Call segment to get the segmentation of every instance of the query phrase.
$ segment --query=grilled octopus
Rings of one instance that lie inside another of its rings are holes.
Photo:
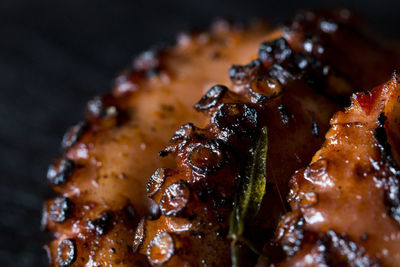
[[[160,217],[154,220],[142,219],[135,234],[134,250],[146,256],[152,265],[175,266],[197,266],[204,265],[229,266],[231,262],[231,240],[228,233],[236,192],[242,180],[248,153],[261,129],[267,125],[268,133],[267,181],[269,189],[264,199],[261,210],[246,234],[252,241],[254,246],[258,246],[273,236],[277,222],[284,211],[288,209],[283,199],[289,191],[288,182],[294,171],[305,163],[322,143],[323,134],[327,131],[329,119],[341,106],[343,96],[351,94],[353,89],[376,83],[368,70],[356,70],[347,64],[356,64],[364,69],[362,53],[372,53],[374,45],[364,43],[365,39],[358,39],[351,25],[347,16],[339,13],[302,13],[283,32],[282,37],[260,45],[258,58],[245,66],[234,66],[230,69],[231,89],[221,85],[213,86],[194,107],[209,116],[203,127],[197,127],[191,123],[185,124],[179,128],[165,149],[160,152],[161,156],[174,156],[177,168],[158,168],[147,183],[147,193],[160,207]],[[278,260],[282,255],[280,248],[271,244],[265,249],[271,263]],[[258,257],[248,250],[239,265],[248,266],[256,263]],[[355,42],[342,44],[343,40]],[[388,76],[382,71],[381,78]],[[369,73],[359,78],[360,73]],[[364,51],[360,50],[362,42]]]
[[[284,198],[289,190],[287,183],[292,173],[305,165],[323,142],[322,136],[328,129],[329,117],[343,105],[345,97],[358,90],[373,86],[384,81],[399,61],[399,55],[367,37],[355,17],[345,10],[320,13],[307,12],[299,14],[290,24],[272,33],[266,28],[261,26],[239,29],[221,21],[210,32],[193,35],[182,35],[175,47],[142,53],[130,68],[118,77],[113,92],[101,98],[96,98],[89,102],[85,121],[71,128],[62,139],[63,155],[50,166],[47,176],[58,197],[47,201],[44,207],[43,226],[54,234],[54,239],[46,246],[52,266],[79,266],[216,265],[229,265],[231,260],[227,230],[237,188],[249,150],[263,125],[269,128],[268,175],[269,189],[258,217],[254,222],[257,230],[249,233],[258,247],[271,237],[280,217],[289,208]],[[278,248],[269,246],[267,250],[276,256],[285,254]],[[192,109],[206,87],[217,84],[210,89]],[[251,60],[251,64],[228,66],[233,62],[245,62]],[[174,129],[186,121],[191,122],[180,127],[169,141]],[[255,263],[256,257],[250,252],[249,263]],[[229,84],[229,77],[232,85],[230,89],[220,84]]]
[[[400,181],[399,154],[400,130],[398,122],[400,117],[400,76],[396,72],[390,81],[369,92],[356,94],[352,97],[351,106],[343,112],[339,112],[331,119],[331,129],[327,132],[325,144],[314,156],[309,166],[296,172],[291,181],[289,201],[293,211],[285,215],[280,224],[276,238],[285,250],[287,257],[278,266],[398,266],[400,262]]]
[[[230,79],[221,73],[227,73],[232,62],[244,62],[255,56],[257,47],[270,30],[262,23],[255,23],[245,28],[231,24],[226,21],[217,21],[209,33],[183,33],[178,36],[177,46],[167,48],[156,48],[142,54],[134,61],[133,65],[116,78],[115,86],[110,94],[90,100],[86,109],[86,119],[69,130],[65,135],[62,142],[63,155],[50,166],[47,177],[58,197],[47,201],[44,210],[43,223],[45,228],[54,234],[54,240],[46,244],[51,266],[146,266],[147,262],[146,258],[132,252],[132,247],[135,230],[140,218],[154,215],[154,205],[147,198],[145,188],[148,178],[159,165],[174,167],[172,160],[160,158],[157,154],[165,145],[176,129],[184,122],[189,120],[198,123],[202,120],[201,115],[192,110],[192,106],[211,85],[217,83],[227,83]]]

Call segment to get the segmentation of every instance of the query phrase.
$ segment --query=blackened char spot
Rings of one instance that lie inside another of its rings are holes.
[[[214,208],[218,208],[226,206],[230,206],[228,205],[232,202],[227,199],[223,197],[218,194],[216,194],[215,197],[212,198]]]
[[[319,137],[319,131],[317,122],[314,120],[312,122],[312,134],[317,137]]]
[[[265,64],[271,65],[275,63],[281,63],[287,60],[293,53],[288,43],[285,39],[281,37],[273,41],[267,42],[265,42],[260,45],[258,54],[259,60]]]
[[[282,104],[278,106],[278,109],[281,115],[282,121],[285,125],[288,125],[289,123],[289,121],[292,116],[292,115],[289,110],[285,105]]]
[[[228,89],[226,86],[220,85],[215,85],[205,94],[195,106],[195,109],[199,111],[202,110],[206,110],[217,105],[218,102],[223,96]]]
[[[211,54],[211,58],[212,60],[216,60],[220,58],[221,57],[221,53],[217,51],[216,51]]]
[[[331,34],[336,32],[337,31],[339,27],[337,23],[334,21],[330,19],[324,20],[326,19],[322,19],[319,23],[319,28],[325,33]]]
[[[385,204],[388,210],[389,215],[400,224],[400,187],[399,178],[400,174],[399,167],[395,161],[392,155],[391,150],[391,146],[387,139],[387,135],[384,126],[385,122],[387,118],[382,112],[377,119],[377,123],[378,127],[376,128],[374,133],[377,141],[377,145],[380,151],[383,158],[387,161],[390,166],[391,175],[387,178],[386,183],[385,200]]]
[[[385,113],[380,113],[377,120],[377,125],[380,127],[384,127],[384,124],[387,119],[387,117],[383,114]]]
[[[112,98],[102,97],[96,97],[90,101],[89,102],[86,109],[86,114],[88,119],[105,118],[105,119],[112,118],[117,118],[121,120],[123,116],[126,116],[118,107],[109,103],[105,103],[108,101],[105,100],[112,101]]]
[[[88,102],[86,109],[86,113],[88,118],[97,117],[99,117],[102,109],[103,109],[103,98],[98,96]]]
[[[400,224],[400,188],[399,181],[398,177],[394,176],[390,176],[388,179],[386,187],[387,187],[385,194],[385,205],[387,206],[390,216]]]
[[[231,80],[234,84],[242,84],[248,82],[248,81],[252,75],[253,76],[255,71],[257,70],[260,65],[260,60],[257,59],[252,61],[247,65],[232,65],[229,70],[229,76]]]
[[[380,266],[378,260],[369,258],[366,254],[364,249],[344,235],[339,235],[330,229],[323,238],[318,241],[318,251],[322,254],[322,258],[328,266]]]
[[[141,71],[148,71],[155,68],[159,68],[160,64],[160,55],[161,49],[155,48],[150,50],[146,51],[141,54],[134,60],[133,65],[134,70]]]
[[[65,134],[62,139],[61,145],[61,149],[66,150],[74,145],[88,128],[87,126],[88,126],[86,122],[81,122],[76,125],[70,128]]]
[[[374,132],[375,138],[377,142],[378,147],[382,154],[389,162],[393,163],[393,159],[391,153],[391,147],[389,143],[388,142],[386,132],[384,126],[383,126],[386,119],[386,118],[387,117],[382,114],[380,114],[380,115],[377,122],[378,123],[378,127],[376,128]]]
[[[198,197],[200,200],[201,201],[205,203],[211,195],[215,193],[215,190],[205,181],[206,182],[197,188],[196,189],[196,193]]]
[[[258,117],[257,110],[253,107],[249,105],[240,103],[229,103],[221,105],[213,120],[218,128],[226,130],[235,135],[243,135],[253,133],[256,129],[258,125]]]
[[[49,215],[50,220],[57,223],[61,223],[65,221],[71,214],[73,206],[73,204],[69,198],[65,197],[59,197],[55,199],[54,203],[50,206]]]
[[[170,153],[168,151],[164,150],[160,151],[159,150],[158,155],[161,157],[165,157]]]
[[[76,246],[75,241],[74,239],[63,239],[65,240],[61,241],[59,245],[57,250],[58,262],[60,267],[67,267],[72,265],[75,261],[77,257],[77,250]]]
[[[159,205],[154,201],[150,199],[150,205],[149,213],[147,217],[148,220],[156,220],[162,215],[161,212]]]
[[[282,66],[283,65],[278,64],[274,64],[269,70],[269,75],[274,78],[278,80],[281,84],[286,85],[287,83],[296,79],[292,72]]]
[[[326,87],[326,81],[327,73],[329,70],[329,66],[325,65],[320,61],[314,57],[309,56],[300,54],[296,54],[294,58],[294,64],[296,68],[295,72],[297,72],[299,77],[304,80],[312,87],[319,90]]]
[[[136,215],[136,212],[134,208],[131,204],[127,204],[129,205],[126,205],[124,209],[126,214],[129,219],[133,219]]]
[[[88,227],[95,230],[97,234],[102,235],[106,233],[110,226],[111,219],[112,217],[110,213],[106,212],[103,212],[98,219],[92,220],[88,220],[87,223]]]
[[[361,241],[364,241],[368,239],[368,234],[366,233],[364,233],[360,238]]]
[[[393,158],[391,150],[391,146],[389,142],[388,141],[386,132],[384,126],[384,124],[387,119],[387,117],[382,113],[378,116],[377,122],[378,126],[375,130],[374,132],[375,138],[377,142],[378,147],[380,150],[383,157],[398,170],[399,169],[397,164]]]
[[[47,178],[51,183],[55,185],[59,185],[64,184],[67,180],[72,174],[75,168],[75,164],[73,160],[67,158],[62,160],[61,160],[57,168],[55,165],[51,165],[47,173]]]
[[[146,73],[147,78],[151,78],[155,76],[161,72],[161,69],[158,65],[157,67],[153,67],[147,70]]]
[[[285,227],[288,227],[287,232],[284,236],[283,240],[281,241],[282,245],[282,249],[286,252],[287,255],[291,256],[295,255],[296,252],[300,250],[303,241],[304,235],[304,218],[300,217],[295,219],[295,221],[287,223]]]

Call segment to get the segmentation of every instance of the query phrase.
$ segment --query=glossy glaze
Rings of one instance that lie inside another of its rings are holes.
[[[327,132],[325,144],[315,155],[309,167],[297,172],[292,179],[289,199],[293,212],[286,215],[278,232],[277,239],[284,247],[288,256],[280,266],[319,266],[323,265],[358,266],[398,266],[400,262],[400,222],[399,218],[400,204],[399,186],[400,172],[396,158],[398,154],[399,128],[398,121],[399,117],[400,91],[399,77],[396,72],[389,82],[367,93],[360,93],[353,96],[351,106],[344,111],[336,114],[331,121],[331,129]]]
[[[43,226],[54,234],[54,240],[47,245],[51,265],[56,266],[63,261],[58,259],[58,248],[64,239],[73,240],[76,247],[76,254],[71,262],[73,266],[144,266],[148,264],[146,258],[134,253],[132,249],[136,227],[142,217],[154,216],[158,209],[148,200],[145,186],[150,176],[158,166],[174,167],[174,163],[170,160],[159,157],[157,153],[163,148],[175,130],[182,122],[189,121],[200,123],[204,120],[192,107],[210,85],[217,83],[226,83],[229,79],[226,75],[232,62],[241,63],[255,57],[258,44],[263,40],[268,31],[264,24],[256,23],[245,28],[235,26],[225,21],[216,22],[210,32],[179,35],[176,46],[145,52],[136,59],[129,68],[116,78],[115,85],[111,93],[103,97],[96,97],[88,103],[86,121],[70,129],[63,139],[62,145],[64,153],[49,169],[48,179],[59,196],[68,198],[68,205],[59,200],[57,204],[53,206],[54,200],[49,200],[44,209]],[[108,214],[107,220],[102,219],[104,214]]]
[[[89,102],[86,121],[71,129],[63,140],[64,155],[50,167],[48,178],[62,200],[49,200],[44,209],[44,227],[54,233],[55,238],[47,247],[52,265],[97,266],[145,266],[149,264],[174,266],[183,264],[200,265],[208,264],[225,265],[230,263],[229,240],[227,231],[232,202],[248,150],[261,126],[268,125],[270,142],[268,169],[269,184],[273,186],[266,198],[259,217],[254,223],[262,231],[250,233],[259,245],[272,236],[277,222],[288,207],[283,198],[288,191],[287,182],[293,171],[305,165],[322,142],[330,117],[342,104],[343,96],[353,93],[353,88],[368,87],[384,80],[398,60],[397,56],[366,37],[346,11],[319,14],[307,12],[297,17],[289,26],[271,33],[261,25],[242,29],[234,27],[225,22],[218,22],[211,32],[192,35],[181,35],[175,47],[142,53],[128,70],[118,77],[113,92],[102,98],[96,98]],[[233,84],[229,87],[219,86],[208,92],[193,109],[192,107],[204,92],[214,84]],[[163,149],[176,129],[187,120],[191,122],[178,129],[167,147]],[[335,60],[338,50],[347,61]],[[323,49],[310,49],[316,40]],[[382,71],[371,73],[370,64]],[[357,71],[348,67],[349,62],[355,64]],[[229,69],[230,63],[240,64],[251,62],[247,65],[234,65]],[[151,176],[150,185],[144,186]]]
[[[329,119],[342,104],[344,95],[351,95],[353,89],[372,84],[385,78],[389,74],[374,72],[373,76],[366,68],[372,67],[362,61],[361,54],[373,54],[374,63],[390,71],[386,59],[388,51],[377,49],[377,45],[367,42],[361,33],[349,43],[343,36],[353,35],[357,28],[352,22],[353,18],[339,11],[330,13],[305,13],[297,17],[283,32],[282,38],[260,44],[258,58],[243,66],[232,66],[229,73],[232,83],[230,88],[220,85],[212,87],[195,107],[210,118],[201,129],[190,123],[182,126],[175,134],[160,155],[173,155],[178,166],[174,169],[168,169],[166,178],[151,197],[161,208],[161,216],[155,220],[146,220],[144,229],[137,233],[143,238],[139,246],[139,251],[154,263],[153,244],[158,242],[160,233],[169,232],[176,247],[166,260],[161,256],[163,266],[196,266],[207,265],[230,266],[230,239],[228,235],[229,221],[236,191],[245,165],[247,153],[262,126],[267,126],[269,143],[267,169],[268,182],[270,189],[264,199],[262,208],[251,229],[247,229],[247,234],[256,247],[272,237],[278,220],[288,208],[284,199],[289,190],[288,182],[292,174],[298,167],[303,166],[322,143],[323,134],[327,131]],[[303,49],[309,41],[320,42],[323,49],[317,54],[311,49]],[[335,31],[324,30],[320,24],[327,21],[336,25]],[[278,261],[280,253],[267,249],[271,261]],[[255,264],[257,256],[250,253],[246,259],[246,265]],[[356,64],[358,69],[357,74],[347,66],[350,61]],[[335,60],[339,49],[346,58],[342,61]],[[184,189],[171,194],[170,187],[177,188],[184,185]],[[312,203],[317,200],[311,194],[306,201]],[[173,209],[163,209],[168,200]],[[343,237],[332,236],[335,240]],[[361,79],[357,76],[366,75]]]

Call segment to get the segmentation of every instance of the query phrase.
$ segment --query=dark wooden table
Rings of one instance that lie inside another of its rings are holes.
[[[242,21],[255,17],[265,17],[277,22],[289,18],[298,8],[311,7],[347,6],[365,15],[368,23],[385,36],[400,38],[398,10],[400,10],[400,0],[385,0],[332,1],[330,5],[321,0],[305,1],[294,0],[288,1],[236,1],[228,0],[218,1],[211,0],[175,1],[81,0],[65,1],[43,0],[1,0],[0,6],[0,196],[0,266],[47,266],[46,257],[42,247],[47,237],[40,229],[42,201],[51,195],[45,177],[48,163],[59,153],[59,142],[66,128],[81,118],[84,105],[88,99],[97,94],[107,91],[114,76],[121,68],[130,63],[131,58],[140,51],[160,42],[173,42],[176,32],[193,27],[205,28],[214,17],[225,16]]]

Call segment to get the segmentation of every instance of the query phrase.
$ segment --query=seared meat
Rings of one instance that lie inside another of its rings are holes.
[[[363,34],[353,16],[344,10],[320,15],[308,12],[298,16],[290,25],[269,34],[265,27],[250,27],[242,30],[223,23],[217,24],[211,33],[180,36],[177,46],[154,52],[146,52],[136,60],[133,67],[117,78],[115,87],[109,95],[89,101],[86,120],[71,129],[63,139],[64,155],[49,168],[48,177],[59,197],[48,201],[44,209],[43,225],[56,236],[47,246],[52,265],[67,266],[140,266],[163,264],[174,266],[186,263],[197,265],[210,264],[223,266],[230,263],[230,243],[227,232],[235,194],[247,161],[247,155],[262,127],[267,126],[269,143],[267,169],[268,182],[270,189],[263,202],[263,206],[254,223],[254,230],[248,232],[258,247],[271,237],[281,215],[287,208],[284,197],[288,191],[287,182],[294,171],[307,163],[322,143],[331,116],[343,103],[342,99],[356,89],[371,87],[385,80],[400,58],[396,53],[380,46]],[[229,84],[229,77],[232,83],[231,89],[221,85],[215,86],[202,97],[195,110],[191,107],[212,84]],[[232,65],[227,76],[229,64],[251,61],[250,65]],[[175,134],[165,149],[168,139],[179,126],[187,121]],[[256,258],[252,255],[248,259],[252,264]],[[256,47],[264,40],[257,53]],[[381,71],[370,71],[371,66]],[[338,53],[344,60],[337,60]]]
[[[316,153],[308,167],[297,172],[291,181],[291,189],[289,200],[293,211],[284,216],[276,237],[286,251],[287,257],[280,265],[287,266],[400,266],[400,181],[399,154],[400,128],[398,123],[400,116],[400,77],[396,72],[390,81],[367,93],[359,93],[352,96],[352,105],[343,112],[338,112],[331,121],[331,128],[326,135],[326,141],[320,150]]]
[[[329,118],[340,106],[343,95],[350,95],[352,88],[361,88],[384,78],[388,74],[375,72],[373,78],[369,70],[362,70],[370,67],[361,56],[373,53],[374,63],[385,68],[389,65],[394,66],[400,59],[395,57],[392,63],[387,64],[388,51],[376,49],[376,43],[365,41],[365,37],[350,23],[352,19],[345,14],[333,12],[325,14],[303,13],[288,28],[284,28],[283,37],[260,45],[259,58],[244,66],[233,66],[230,71],[232,83],[231,89],[221,85],[213,86],[198,103],[195,108],[209,116],[204,129],[189,123],[180,127],[160,156],[173,155],[178,167],[157,169],[147,184],[148,194],[159,206],[161,215],[157,220],[142,220],[136,233],[134,249],[146,256],[152,265],[179,266],[195,266],[206,265],[227,266],[231,264],[231,240],[228,234],[231,213],[235,204],[235,194],[244,178],[243,170],[247,168],[247,156],[262,128],[268,126],[267,184],[269,189],[264,199],[260,213],[246,232],[254,247],[259,246],[273,235],[277,221],[287,208],[283,200],[288,192],[288,181],[294,171],[305,163],[322,143],[322,138],[328,127]],[[239,263],[248,266],[255,263],[257,256],[248,250]],[[266,251],[272,261],[278,260],[279,253],[270,247]],[[346,58],[339,62],[331,53],[339,54]],[[326,30],[323,23],[330,23],[335,30]],[[346,64],[357,64],[357,72]],[[322,50],[307,49],[318,45]],[[361,79],[359,73],[366,74]],[[248,246],[243,242],[242,247]]]
[[[63,144],[64,154],[49,168],[48,177],[59,197],[48,201],[45,207],[43,220],[45,228],[54,234],[55,239],[47,245],[51,265],[59,266],[143,266],[148,262],[146,258],[132,252],[135,229],[141,217],[154,216],[154,207],[146,196],[145,188],[148,178],[158,166],[175,166],[171,160],[158,157],[157,153],[166,145],[170,137],[182,122],[189,121],[200,123],[205,119],[192,108],[207,88],[216,83],[226,83],[230,80],[227,75],[231,62],[242,63],[256,57],[257,47],[269,31],[263,24],[256,23],[246,28],[233,26],[223,20],[216,23],[210,33],[181,34],[175,47],[145,52],[136,59],[133,66],[120,75],[112,92],[102,98],[96,98],[88,103],[86,121],[72,128],[64,137]]]

